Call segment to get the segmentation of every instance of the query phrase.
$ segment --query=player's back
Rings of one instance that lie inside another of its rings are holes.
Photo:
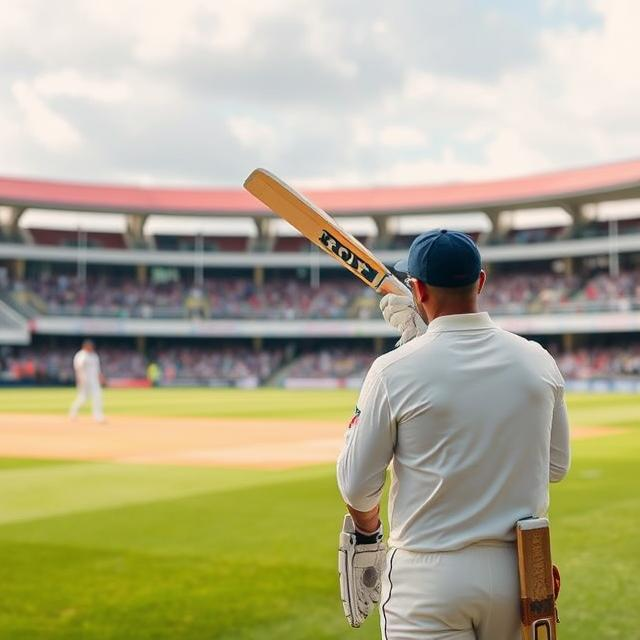
[[[75,354],[73,361],[73,366],[77,377],[84,383],[92,382],[98,380],[100,372],[100,363],[98,355],[94,352],[89,352],[82,349]]]
[[[480,541],[505,541],[514,539],[513,526],[517,519],[535,514],[545,514],[547,509],[550,456],[550,436],[554,410],[563,382],[553,360],[540,346],[498,328],[485,313],[438,317],[425,335],[381,358],[378,363],[385,381],[391,410],[397,424],[397,437],[393,463],[394,479],[391,490],[391,545],[415,551],[453,550]]]

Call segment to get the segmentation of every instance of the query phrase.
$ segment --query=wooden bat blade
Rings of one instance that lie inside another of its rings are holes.
[[[516,528],[521,604],[521,631],[523,640],[556,640],[556,616],[550,544],[549,521],[545,518],[531,518],[518,521]]]
[[[257,168],[246,179],[243,187],[280,217],[286,220],[304,236],[350,271],[368,285],[380,293],[395,293],[399,295],[411,295],[403,283],[393,276],[382,262],[351,234],[342,228],[331,216],[267,170]]]

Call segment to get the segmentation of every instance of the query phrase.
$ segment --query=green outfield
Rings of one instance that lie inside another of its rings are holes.
[[[104,395],[106,411],[110,414],[147,416],[151,415],[185,417],[208,417],[312,419],[342,419],[352,413],[356,395],[348,390],[325,391],[321,390],[290,391],[264,388],[248,390],[191,388],[156,388],[152,389],[106,389]],[[49,389],[0,389],[0,412],[12,413],[66,414],[76,392],[72,388]]]
[[[0,462],[0,638],[77,640],[112,639],[321,640],[355,638],[370,640],[378,637],[377,618],[358,631],[349,631],[342,615],[336,587],[336,540],[343,510],[336,490],[332,465],[280,471],[7,459]],[[640,399],[636,396],[570,396],[572,425],[603,428],[600,436],[574,442],[574,459],[570,477],[552,490],[553,548],[563,576],[561,640],[638,638],[640,590],[637,534],[640,509]],[[304,428],[304,419],[349,419],[355,399],[354,392],[164,390],[106,391],[107,414],[257,418],[265,417],[296,421]],[[73,390],[0,390],[0,424],[12,413],[60,414],[66,412]]]

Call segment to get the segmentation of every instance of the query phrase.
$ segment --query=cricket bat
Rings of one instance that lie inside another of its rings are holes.
[[[521,631],[523,640],[557,640],[556,624],[557,618],[555,603],[550,542],[549,523],[546,518],[528,518],[517,522],[516,526],[521,604]]]
[[[393,293],[399,295],[411,296],[409,289],[387,269],[385,265],[368,249],[351,234],[345,230],[328,214],[267,170],[258,168],[252,172],[244,182],[244,187],[248,191],[280,217],[286,220],[310,241],[332,257],[357,277],[380,294]]]

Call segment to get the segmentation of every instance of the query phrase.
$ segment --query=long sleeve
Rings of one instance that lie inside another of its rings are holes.
[[[374,363],[364,382],[353,419],[347,431],[345,444],[338,461],[337,471],[338,485],[344,501],[358,511],[369,511],[379,503],[385,480],[387,467],[392,457],[395,443],[396,427],[389,404],[389,400],[382,376]]]
[[[570,443],[569,422],[566,404],[564,398],[564,389],[561,385],[557,390],[553,415],[552,422],[550,445],[550,461],[549,476],[550,482],[558,482],[566,476],[570,466]]]

